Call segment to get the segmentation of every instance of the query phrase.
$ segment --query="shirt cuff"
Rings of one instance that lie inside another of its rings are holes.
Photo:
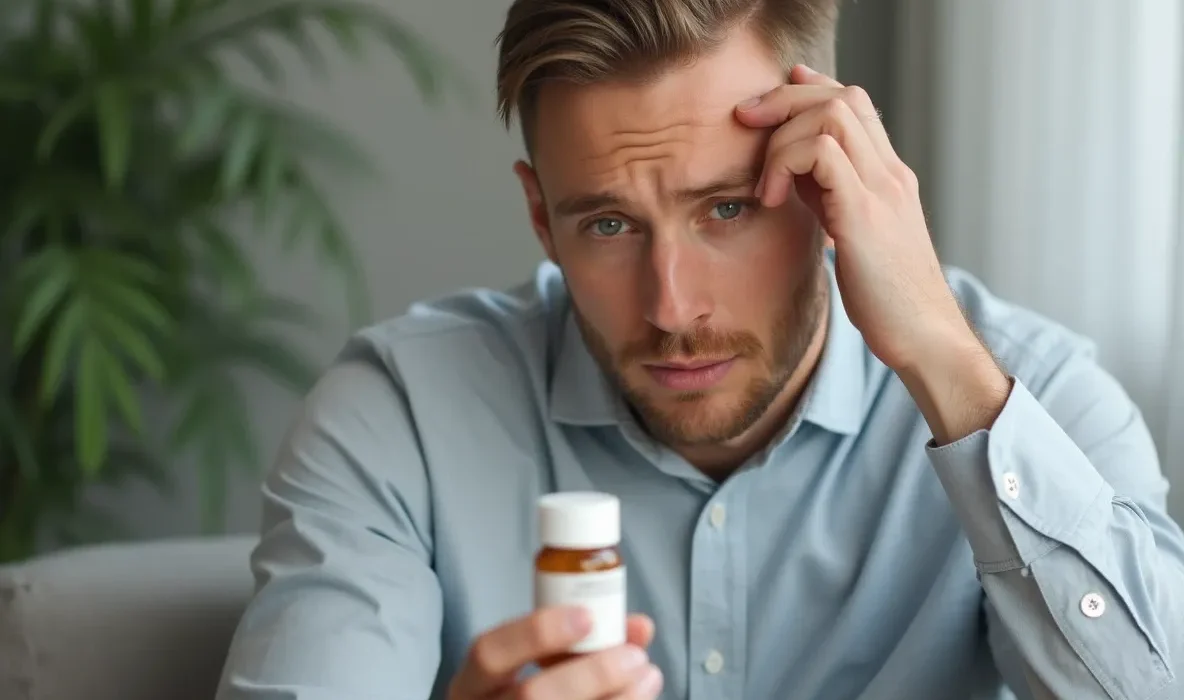
[[[960,518],[980,571],[993,572],[1023,567],[1063,543],[1081,550],[1105,528],[1113,491],[1084,454],[1020,381],[1014,378],[1012,389],[1003,409],[990,430],[980,430],[956,442],[938,448],[931,441],[926,451],[946,492]]]

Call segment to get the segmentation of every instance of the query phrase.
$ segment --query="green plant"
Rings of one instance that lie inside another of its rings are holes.
[[[254,66],[265,81],[281,80],[277,52],[285,51],[319,64],[318,47],[328,42],[357,56],[365,38],[376,37],[400,56],[426,98],[440,94],[444,64],[409,28],[369,6],[349,0],[4,0],[0,5],[0,561],[26,558],[48,539],[65,543],[101,533],[83,495],[91,484],[143,478],[166,488],[172,479],[164,461],[186,453],[198,457],[205,527],[218,528],[229,468],[260,465],[237,370],[251,366],[296,392],[306,390],[316,369],[284,337],[292,325],[314,322],[306,308],[269,292],[257,278],[244,247],[246,230],[268,232],[285,251],[307,242],[344,279],[354,319],[366,318],[365,286],[347,238],[309,171],[310,158],[355,169],[367,160],[333,128],[232,79],[228,62]],[[178,406],[175,417],[151,406]]]

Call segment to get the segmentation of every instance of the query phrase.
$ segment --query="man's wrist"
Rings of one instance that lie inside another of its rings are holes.
[[[936,443],[942,445],[955,442],[979,430],[989,429],[1002,410],[1010,394],[1011,380],[990,352],[968,326],[963,326],[964,330],[951,332],[929,344],[926,350],[895,370],[910,393],[930,428]]]

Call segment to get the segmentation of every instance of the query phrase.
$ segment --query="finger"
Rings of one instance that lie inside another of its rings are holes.
[[[898,158],[892,146],[878,110],[865,90],[856,86],[845,86],[829,77],[798,64],[790,73],[791,83],[779,86],[761,96],[739,103],[736,112],[738,120],[751,127],[762,128],[779,125],[835,97],[842,99],[849,104],[868,134],[877,152],[885,162],[892,162]]]
[[[612,696],[611,700],[653,700],[658,697],[664,684],[664,678],[660,670],[655,666],[651,665],[638,681],[623,692]]]
[[[542,671],[523,682],[521,687],[506,692],[517,693],[517,697],[538,698],[562,698],[566,700],[596,700],[617,695],[626,692],[646,675],[652,666],[645,651],[636,645],[625,644],[602,651],[580,656]]]
[[[774,207],[781,205],[788,198],[793,177],[809,175],[825,193],[821,200],[830,200],[844,211],[851,211],[858,197],[866,196],[866,189],[843,149],[833,137],[822,134],[807,139],[790,143],[770,154],[763,177],[762,189],[759,194],[763,206]],[[826,224],[826,212],[816,210],[815,214]]]
[[[881,158],[886,163],[897,157],[883,122],[882,114],[868,94],[863,88],[856,86],[846,86],[831,77],[799,63],[790,73],[791,83],[814,87],[837,89],[842,90],[842,98],[849,104],[856,115],[860,117],[870,138]]]
[[[787,85],[779,86],[762,95],[740,103],[737,107],[737,118],[743,123],[751,127],[760,128],[780,126],[791,119],[832,99],[841,96],[841,91],[830,87],[811,85]]]
[[[512,682],[520,669],[529,663],[565,652],[591,631],[591,621],[586,610],[579,607],[563,607],[558,606],[543,609],[499,626],[480,636],[470,648],[468,657],[453,683],[460,697],[477,696],[488,694]]]
[[[644,648],[648,647],[652,641],[655,630],[654,622],[647,616],[638,614],[630,616],[627,621],[626,632],[626,641],[631,644]]]
[[[797,64],[792,69],[789,76],[789,82],[793,84],[812,85],[834,88],[841,88],[845,86],[835,79],[825,74],[815,70],[803,64]]]
[[[836,97],[828,100],[794,118],[778,129],[771,138],[768,151],[772,154],[789,144],[823,134],[833,137],[839,144],[847,155],[859,176],[867,186],[874,190],[889,177],[888,171],[865,128],[847,102]]]

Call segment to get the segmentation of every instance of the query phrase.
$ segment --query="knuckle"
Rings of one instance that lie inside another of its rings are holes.
[[[838,140],[830,134],[824,133],[815,137],[815,146],[821,157],[830,157],[836,154],[842,150]]]
[[[839,98],[831,98],[825,102],[823,108],[828,118],[834,121],[840,121],[845,119],[851,112],[851,107],[847,102]]]
[[[903,162],[899,162],[896,167],[896,174],[898,179],[903,185],[906,191],[910,193],[914,193],[919,190],[919,180],[915,172],[905,164]]]
[[[853,108],[859,112],[874,112],[874,105],[869,94],[863,87],[856,85],[853,85],[843,88],[843,92],[846,102]]]

